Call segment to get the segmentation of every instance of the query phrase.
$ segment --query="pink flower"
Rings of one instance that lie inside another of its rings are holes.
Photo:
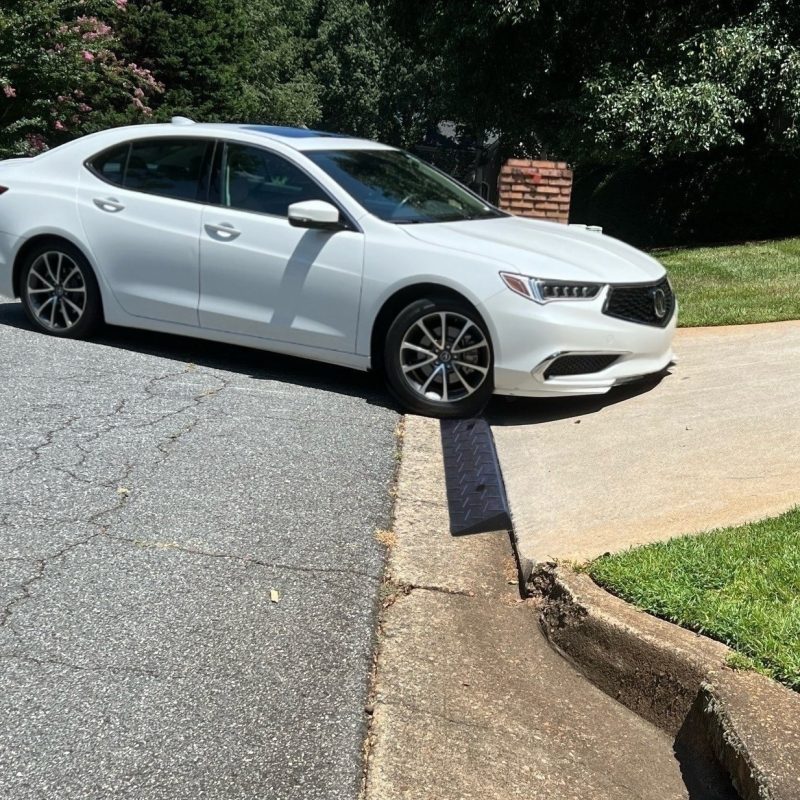
[[[92,107],[85,103],[82,103],[78,105],[78,110],[83,113],[87,113],[91,111],[92,111]]]
[[[17,96],[16,89],[10,85],[6,85],[2,88],[4,93],[7,98],[14,98]]]
[[[66,126],[60,120],[56,120],[58,121],[55,121],[54,126],[57,131],[64,131],[66,130]]]
[[[127,6],[128,0],[115,0],[116,7],[120,10],[124,11],[125,10]]]
[[[40,134],[28,133],[25,138],[30,152],[35,154],[43,151],[47,149],[47,145],[44,139]]]
[[[84,61],[88,62],[92,62],[93,61],[95,57],[94,56],[91,52],[87,51],[83,51],[83,52],[82,56]]]

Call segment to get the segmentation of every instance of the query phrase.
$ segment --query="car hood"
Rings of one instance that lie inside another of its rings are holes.
[[[494,219],[404,226],[404,230],[411,236],[426,243],[476,255],[484,255],[502,268],[511,268],[523,274],[536,277],[569,280],[586,280],[605,283],[637,283],[660,279],[665,273],[663,266],[652,257],[618,240],[584,228],[515,217],[503,217]]]

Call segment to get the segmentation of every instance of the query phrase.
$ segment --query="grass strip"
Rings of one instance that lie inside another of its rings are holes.
[[[734,648],[738,655],[731,663],[735,666],[750,665],[800,692],[800,507],[785,514],[746,525],[678,538],[599,558],[589,565],[588,572],[598,584],[643,610],[718,640]]]
[[[661,261],[668,270],[680,302],[679,325],[685,327],[726,325],[800,319],[800,238],[776,241],[748,243],[738,245],[654,251],[653,255]]]

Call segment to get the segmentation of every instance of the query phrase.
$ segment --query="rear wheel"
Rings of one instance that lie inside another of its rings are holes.
[[[493,353],[489,337],[480,318],[467,303],[455,299],[430,297],[413,302],[399,313],[388,329],[384,351],[384,367],[389,388],[402,405],[412,412],[434,417],[470,417],[482,412],[493,391]]]
[[[21,300],[27,316],[37,329],[52,335],[68,338],[85,338],[93,332],[102,320],[102,307],[100,294],[94,274],[86,259],[78,249],[65,242],[50,242],[42,245],[29,253],[22,266],[20,289]]]

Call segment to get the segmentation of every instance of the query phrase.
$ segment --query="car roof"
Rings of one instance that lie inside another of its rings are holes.
[[[341,134],[287,126],[228,123],[196,123],[191,120],[179,117],[167,124],[153,124],[134,126],[137,130],[146,130],[154,135],[167,132],[174,135],[180,131],[190,132],[194,135],[223,136],[227,134],[238,134],[275,141],[299,151],[357,149],[380,149],[391,150],[395,148],[374,141]]]

